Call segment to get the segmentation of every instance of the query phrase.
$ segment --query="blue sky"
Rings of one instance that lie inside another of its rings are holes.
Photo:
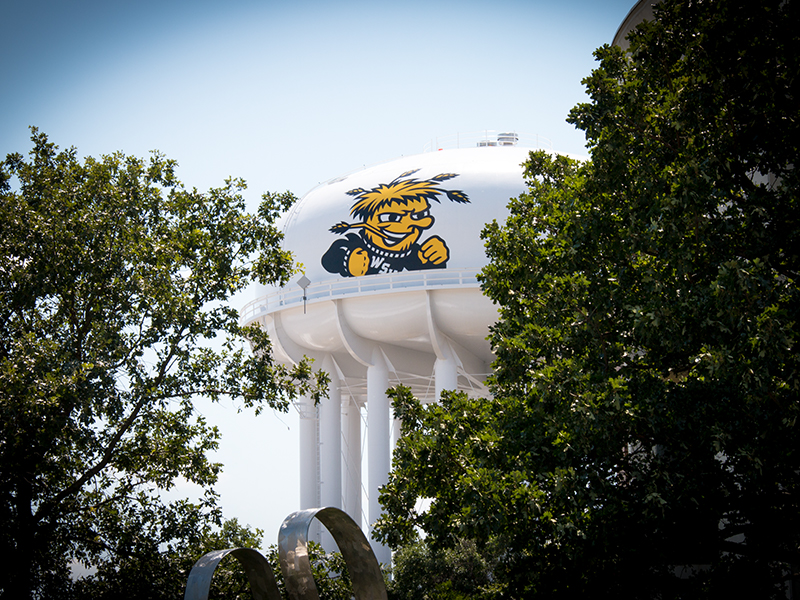
[[[300,196],[319,183],[365,165],[420,152],[431,138],[492,128],[549,137],[555,150],[585,155],[583,134],[564,121],[571,106],[587,100],[581,81],[594,68],[593,50],[610,40],[635,0],[589,0],[349,2],[228,0],[92,1],[0,0],[0,155],[30,150],[28,125],[36,125],[61,147],[76,146],[81,156],[115,152],[144,156],[155,148],[180,162],[179,176],[187,186],[204,189],[221,184],[228,175],[248,181],[247,203],[254,211],[262,192],[290,190]],[[223,430],[222,447],[216,458],[227,466],[219,487],[225,514],[265,530],[265,546],[275,542],[282,518],[299,506],[296,415],[236,413],[235,404],[198,408]]]

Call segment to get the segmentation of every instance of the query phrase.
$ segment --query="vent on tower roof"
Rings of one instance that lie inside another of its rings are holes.
[[[519,140],[519,136],[513,132],[507,132],[505,133],[499,133],[497,137],[498,144],[502,146],[515,146]]]
[[[508,146],[516,146],[519,140],[518,134],[513,132],[506,132],[502,133],[498,133],[496,139],[491,139],[485,138],[477,142],[478,147]]]
[[[528,134],[505,130],[486,130],[472,132],[462,132],[447,136],[441,136],[431,139],[423,148],[424,153],[443,150],[474,147],[495,147],[499,146],[512,147],[538,148],[552,150],[552,142],[548,139],[535,134]]]

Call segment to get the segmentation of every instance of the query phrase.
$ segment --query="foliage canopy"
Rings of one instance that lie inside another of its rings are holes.
[[[290,194],[265,194],[258,216],[245,214],[241,179],[204,193],[184,188],[175,175],[176,163],[156,153],[147,161],[118,154],[80,161],[74,148],[62,152],[34,128],[30,158],[10,153],[0,167],[0,508],[0,596],[13,598],[66,596],[70,589],[69,566],[73,559],[102,569],[119,561],[145,560],[149,553],[175,550],[205,523],[221,518],[212,486],[221,466],[210,462],[206,453],[217,446],[217,431],[194,412],[193,399],[201,395],[214,401],[224,397],[242,398],[244,405],[285,410],[294,394],[314,391],[317,382],[306,362],[291,370],[271,364],[267,337],[261,330],[240,328],[237,312],[225,302],[253,279],[282,283],[292,274],[291,257],[279,248],[281,237],[273,222],[294,199]],[[159,494],[182,479],[205,487],[205,496],[197,502],[163,502]],[[252,341],[253,353],[245,350],[244,335]]]
[[[493,598],[496,591],[492,579],[492,562],[479,552],[474,540],[459,540],[449,548],[432,548],[422,540],[404,547],[393,555],[392,579],[387,588],[389,600],[481,600]],[[491,554],[494,549],[490,548],[485,554]]]
[[[420,527],[431,544],[447,547],[461,537],[504,548],[494,574],[505,586],[505,597],[578,596],[598,589],[624,597],[785,597],[786,580],[795,577],[800,560],[800,358],[797,350],[799,314],[800,178],[796,167],[800,149],[800,77],[798,3],[792,0],[749,3],[733,0],[666,1],[655,7],[656,19],[633,31],[628,52],[607,45],[595,52],[600,64],[585,82],[591,101],[573,108],[568,120],[585,132],[592,158],[587,163],[538,152],[524,165],[529,191],[511,202],[507,222],[491,224],[483,231],[491,263],[482,273],[483,289],[500,307],[500,319],[490,334],[496,353],[491,400],[475,400],[449,393],[439,405],[422,406],[402,389],[396,395],[397,412],[405,419],[392,474],[382,498],[386,514],[378,529],[394,547],[411,542]],[[426,511],[415,508],[421,498],[431,499]]]

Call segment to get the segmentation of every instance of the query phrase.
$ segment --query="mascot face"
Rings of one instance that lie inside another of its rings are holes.
[[[432,226],[434,222],[434,218],[430,216],[430,203],[422,197],[413,200],[403,201],[393,201],[382,206],[367,218],[365,222],[364,234],[373,245],[386,250],[400,252],[408,250],[419,238],[422,232]]]
[[[356,201],[349,212],[356,222],[350,223],[343,221],[331,226],[330,232],[339,235],[346,234],[346,238],[335,239],[320,261],[327,271],[349,277],[358,277],[363,275],[435,268],[446,268],[449,250],[444,240],[434,235],[420,243],[422,232],[432,227],[435,219],[430,215],[431,201],[440,202],[440,194],[457,203],[470,203],[464,191],[441,189],[441,183],[456,177],[456,173],[441,173],[425,180],[410,177],[420,169],[404,172],[389,183],[381,183],[371,189],[357,188],[346,191],[347,195],[355,197]]]

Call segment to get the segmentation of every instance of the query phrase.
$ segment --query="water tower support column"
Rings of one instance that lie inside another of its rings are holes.
[[[356,399],[351,397],[344,404],[344,414],[345,420],[344,441],[345,445],[344,454],[344,504],[345,510],[360,527],[362,523],[362,505],[361,498],[362,494],[361,481],[362,477],[361,460],[361,414]]]
[[[446,358],[437,358],[434,367],[435,384],[436,396],[435,400],[439,401],[441,397],[441,392],[445,390],[458,390],[457,377],[457,364],[453,353],[450,351],[446,353]]]
[[[300,485],[300,509],[315,508],[319,506],[318,489],[319,481],[318,477],[319,471],[317,460],[317,408],[311,398],[303,397],[296,404],[299,415],[299,439]]]
[[[373,353],[372,366],[368,367],[367,374],[368,460],[369,525],[371,532],[373,523],[380,517],[381,509],[378,500],[380,487],[387,483],[390,466],[390,404],[386,391],[389,386],[387,365],[378,349]],[[383,546],[371,539],[369,539],[379,563],[391,564],[391,553],[388,547]]]
[[[322,369],[329,374],[330,380],[328,391],[328,397],[321,400],[319,413],[320,419],[320,502],[323,507],[331,507],[342,508],[342,459],[341,398],[338,369],[333,359],[329,355],[323,360]],[[333,539],[327,531],[323,531],[322,544],[326,551],[333,551],[336,547]]]

